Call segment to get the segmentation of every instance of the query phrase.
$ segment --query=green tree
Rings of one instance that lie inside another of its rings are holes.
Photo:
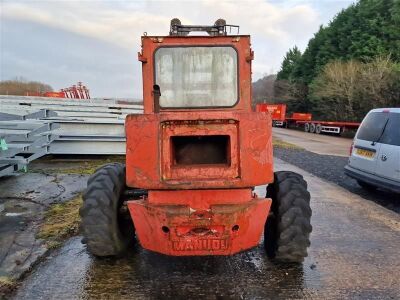
[[[350,60],[346,62],[339,60],[333,61],[325,65],[323,69],[310,85],[310,90],[309,97],[312,109],[311,112],[318,118],[337,120],[345,120],[354,121],[362,119],[365,114],[371,109],[379,107],[385,107],[400,106],[400,64],[393,62],[388,55],[384,57],[377,57],[365,63],[355,60]]]
[[[370,101],[383,104],[398,103],[398,87],[400,83],[388,78],[398,78],[396,69],[400,60],[400,0],[360,0],[339,12],[327,26],[321,26],[311,39],[302,55],[294,55],[293,49],[289,50],[284,59],[276,81],[274,90],[277,96],[281,95],[285,99],[290,99],[290,106],[294,109],[311,109],[317,114],[339,118],[340,109],[335,113],[339,104],[348,111],[348,115],[342,113],[341,117],[352,118],[363,118],[353,110],[365,112],[370,105]],[[334,87],[341,89],[341,94],[324,92],[319,87],[333,88],[332,81],[334,77],[343,80],[342,85]],[[356,88],[346,80],[353,80],[358,79],[357,83],[363,85],[364,91]],[[351,75],[351,68],[360,65],[360,69],[355,74]],[[344,73],[342,77],[337,73],[340,69]],[[360,101],[358,97],[365,97],[365,102]],[[335,76],[329,75],[328,72],[334,72]],[[345,63],[351,61],[350,65]]]
[[[298,63],[301,58],[301,53],[297,46],[294,46],[293,49],[289,49],[284,58],[281,67],[281,69],[277,75],[277,80],[290,80],[292,76],[293,71],[295,67]]]

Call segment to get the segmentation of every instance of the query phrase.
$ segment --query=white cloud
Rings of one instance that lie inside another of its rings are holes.
[[[254,0],[242,2],[230,1],[218,1],[205,0],[196,2],[177,1],[172,6],[171,2],[148,2],[153,5],[142,7],[141,11],[127,5],[126,10],[120,5],[113,7],[111,2],[107,3],[95,1],[83,2],[70,1],[46,2],[4,2],[3,7],[3,17],[30,21],[115,43],[123,47],[130,47],[145,30],[154,34],[164,34],[168,32],[169,22],[172,16],[178,14],[182,21],[198,23],[208,23],[222,16],[230,23],[241,25],[243,29],[242,32],[257,34],[278,43],[289,42],[301,32],[303,36],[307,36],[319,23],[317,12],[309,6],[303,4],[288,8],[282,8],[262,0]],[[159,5],[160,10],[153,10]]]
[[[302,1],[289,1],[274,3],[263,0],[231,1],[222,0],[218,1],[209,0],[189,1],[60,1],[3,1],[1,5],[2,23],[9,21],[16,22],[29,22],[57,30],[63,35],[67,32],[101,41],[122,49],[132,54],[138,51],[140,47],[140,37],[145,30],[148,34],[161,35],[168,34],[170,18],[177,17],[185,24],[212,24],[217,18],[225,18],[229,24],[240,25],[240,34],[252,34],[253,48],[256,54],[256,59],[254,63],[254,80],[273,69],[278,71],[281,60],[288,48],[298,45],[301,49],[305,48],[308,41],[321,23],[325,22],[321,17],[320,12],[312,2]],[[136,70],[128,70],[135,73],[134,78],[140,77],[140,65],[135,63]],[[90,57],[91,53],[80,53],[81,64],[85,64],[85,57]],[[135,82],[134,90],[141,89],[141,85]],[[134,59],[132,55],[124,59],[130,60]],[[39,36],[42,32],[33,32]],[[28,78],[30,74],[21,74]],[[60,59],[64,56],[60,52]],[[127,90],[126,86],[120,89]]]

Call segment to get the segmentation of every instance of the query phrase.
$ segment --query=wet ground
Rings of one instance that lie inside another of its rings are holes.
[[[95,259],[86,252],[85,246],[80,243],[80,237],[72,238],[31,273],[13,296],[14,299],[122,299],[197,298],[218,299],[222,298],[245,299],[280,299],[287,298],[334,299],[347,298],[370,299],[397,299],[400,294],[400,261],[398,257],[400,246],[400,219],[399,215],[359,196],[277,159],[276,169],[292,170],[302,173],[308,182],[312,198],[311,204],[313,210],[311,244],[309,255],[301,266],[275,264],[266,258],[262,243],[255,249],[229,257],[169,257],[149,252],[136,245],[128,257],[119,260],[105,259]]]
[[[1,178],[0,185],[0,278],[6,278],[13,281],[17,279],[32,267],[38,259],[46,253],[47,247],[43,241],[36,239],[36,235],[45,212],[51,204],[67,201],[81,192],[85,187],[88,176],[75,174],[51,174],[31,173],[18,176],[5,178]],[[1,287],[0,289],[0,299],[1,297]]]

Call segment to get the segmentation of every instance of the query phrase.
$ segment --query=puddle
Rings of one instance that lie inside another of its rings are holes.
[[[23,212],[25,213],[5,213],[5,216],[8,217],[15,217],[23,215],[27,213],[28,212]]]
[[[67,242],[54,256],[36,269],[22,286],[16,295],[14,299],[34,299],[43,298],[66,299],[119,299],[198,298],[208,298],[214,299],[223,297],[246,298],[252,299],[269,297],[302,298],[304,294],[304,281],[310,271],[316,274],[309,267],[272,264],[266,257],[261,245],[253,250],[228,257],[172,257],[161,255],[147,251],[136,245],[131,251],[128,257],[120,259],[95,259],[86,252],[85,246],[80,243],[80,237],[76,237]]]

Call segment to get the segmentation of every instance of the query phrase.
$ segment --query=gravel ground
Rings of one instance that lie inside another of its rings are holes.
[[[373,201],[395,212],[400,213],[400,195],[379,189],[373,192],[366,191],[360,187],[354,179],[347,177],[344,173],[344,166],[347,164],[348,158],[328,155],[321,155],[301,149],[289,149],[278,147],[274,147],[274,156],[300,168],[314,175],[334,183],[368,200]]]

